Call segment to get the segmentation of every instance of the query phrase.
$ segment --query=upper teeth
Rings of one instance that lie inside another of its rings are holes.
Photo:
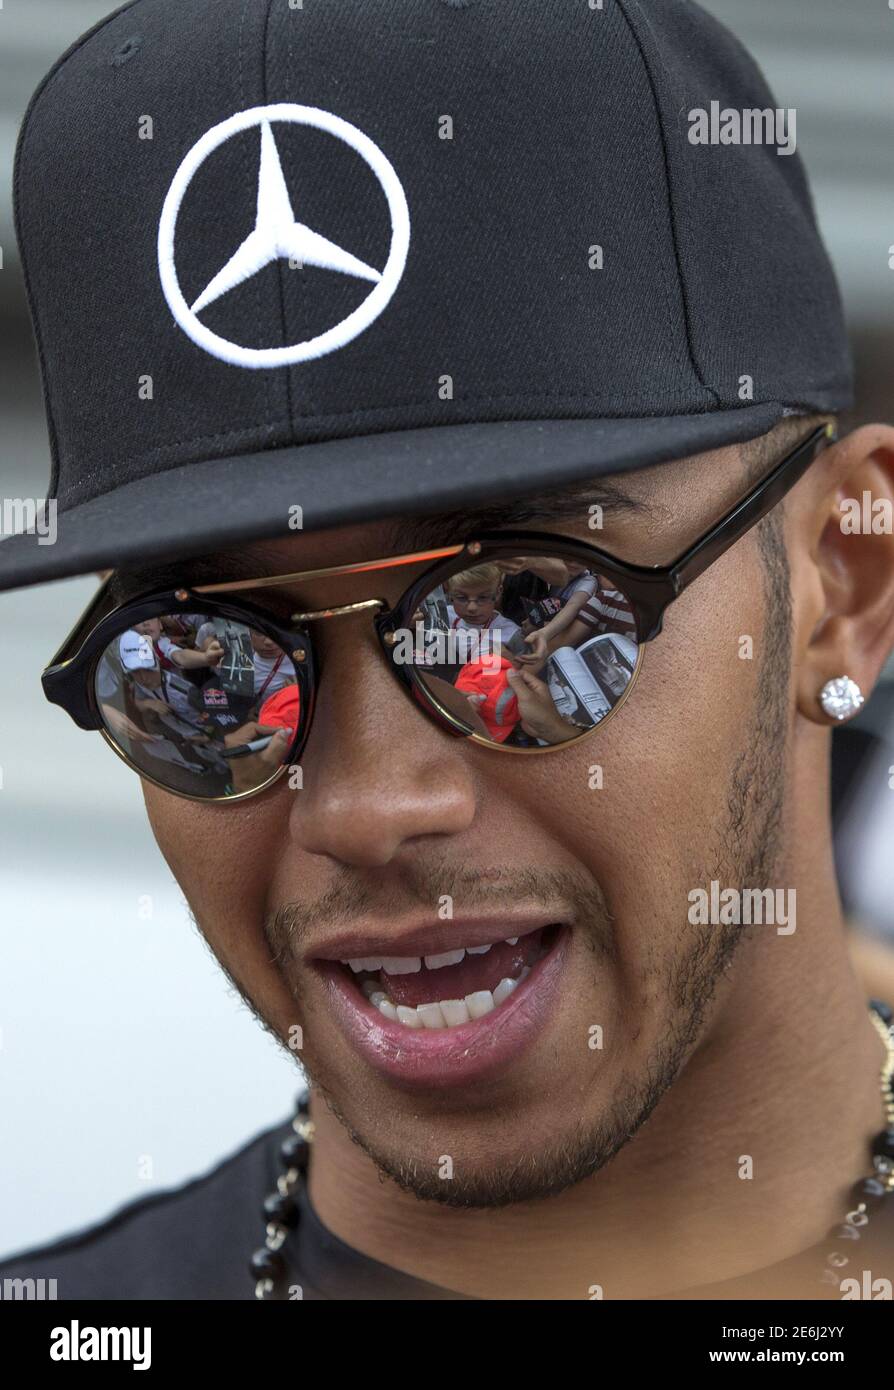
[[[428,969],[435,969],[460,963],[466,954],[482,955],[489,951],[494,943],[484,945],[459,948],[422,957],[415,956],[399,957],[370,957],[349,959],[340,963],[348,965],[356,973],[383,970],[386,974],[393,975],[417,973],[421,970],[423,962]],[[505,940],[504,944],[515,946],[520,938],[514,937]]]

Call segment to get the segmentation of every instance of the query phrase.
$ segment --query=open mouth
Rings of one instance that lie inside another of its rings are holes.
[[[416,1091],[499,1082],[552,1023],[559,1008],[571,950],[572,929],[569,921],[524,921],[520,913],[503,921],[502,930],[519,934],[486,942],[497,935],[492,923],[471,921],[403,936],[403,950],[420,949],[421,955],[348,957],[347,951],[377,949],[379,943],[368,937],[345,941],[342,952],[315,960],[334,1021],[359,1056],[389,1082]]]
[[[540,961],[551,952],[562,929],[560,924],[554,924],[486,945],[460,945],[435,955],[396,957],[367,957],[340,961],[338,967],[346,979],[385,1018],[408,1029],[454,1029],[484,1017],[504,1005]]]

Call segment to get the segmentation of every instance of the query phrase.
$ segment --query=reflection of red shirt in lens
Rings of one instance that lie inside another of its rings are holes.
[[[284,687],[266,700],[260,710],[257,722],[261,725],[296,730],[299,722],[299,692],[297,684],[292,683]]]
[[[455,688],[467,695],[484,695],[485,699],[472,706],[483,721],[493,741],[502,742],[507,739],[519,721],[520,716],[517,699],[508,682],[507,671],[512,669],[510,662],[504,658],[499,658],[499,666],[493,657],[484,661],[470,662],[463,667],[455,683]]]

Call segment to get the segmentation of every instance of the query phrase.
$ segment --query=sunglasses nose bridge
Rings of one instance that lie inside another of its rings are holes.
[[[376,610],[380,611],[388,607],[384,599],[376,598],[370,599],[320,610],[315,610],[303,612],[296,612],[290,615],[290,622],[301,624],[311,621],[319,620],[348,615],[365,611]]]

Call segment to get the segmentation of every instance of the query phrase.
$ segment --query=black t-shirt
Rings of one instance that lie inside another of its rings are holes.
[[[274,1190],[281,1167],[278,1147],[292,1131],[289,1120],[264,1131],[208,1173],[177,1188],[131,1202],[104,1221],[61,1240],[0,1259],[0,1279],[55,1279],[58,1300],[254,1300],[254,1280],[249,1268],[251,1255],[264,1241],[263,1199]],[[302,1219],[283,1246],[292,1284],[300,1285],[304,1300],[417,1301],[466,1299],[466,1295],[414,1278],[361,1254],[328,1230],[320,1221],[302,1188],[298,1196]],[[791,1295],[791,1276],[801,1277],[804,1298],[842,1297],[835,1288],[818,1283],[826,1254],[836,1242],[828,1241],[797,1256],[743,1277],[687,1290],[677,1297],[708,1299],[772,1298]],[[860,1242],[838,1241],[851,1257],[849,1271],[860,1277],[863,1269],[894,1282],[894,1192],[871,1217]]]

